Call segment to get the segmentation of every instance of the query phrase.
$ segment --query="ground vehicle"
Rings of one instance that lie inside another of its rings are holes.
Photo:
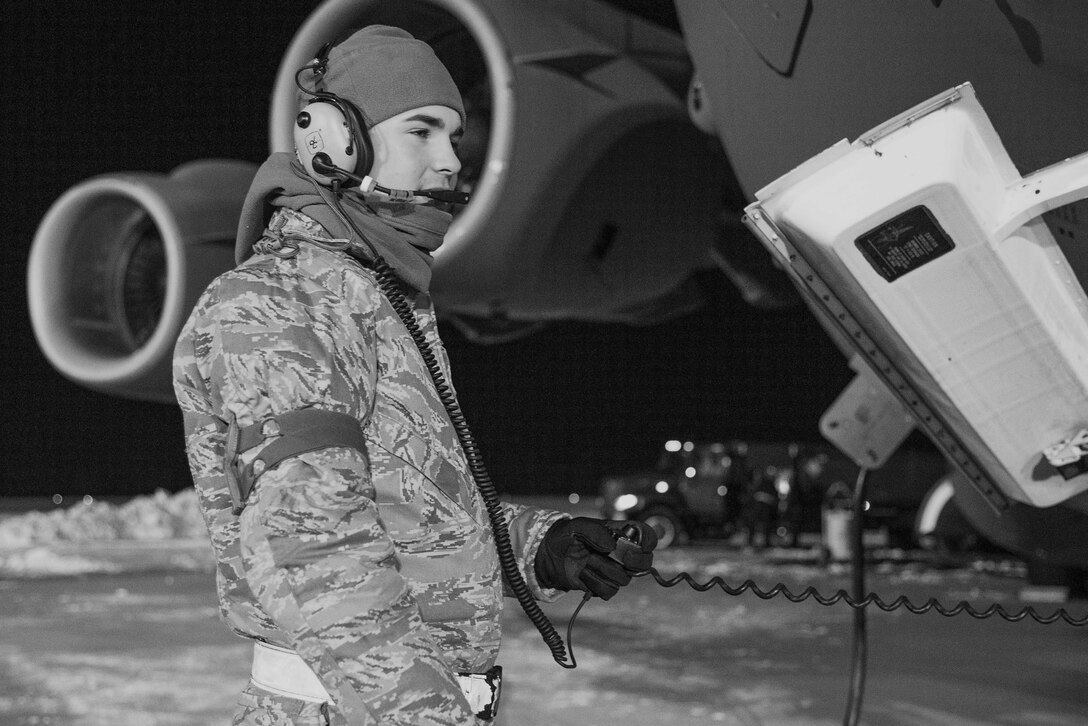
[[[761,544],[795,544],[800,533],[820,532],[821,508],[831,490],[852,492],[859,467],[831,446],[821,443],[719,441],[702,442],[671,440],[666,442],[654,470],[606,477],[601,483],[604,517],[629,518],[651,523],[659,535],[659,548],[684,543],[693,537],[724,538],[745,531],[751,542],[753,530],[763,528]],[[930,488],[948,470],[944,457],[921,440],[901,448],[881,469],[871,472],[867,489],[865,527],[886,530],[890,544],[905,546],[912,544],[913,527],[919,505]]]

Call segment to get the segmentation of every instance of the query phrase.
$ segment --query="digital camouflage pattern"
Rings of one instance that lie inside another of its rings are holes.
[[[325,235],[318,224],[298,212],[278,210],[252,258],[215,280],[205,291],[179,337],[174,360],[174,388],[185,418],[187,453],[203,513],[218,560],[217,583],[222,617],[237,634],[293,649],[309,663],[331,696],[331,722],[358,724],[476,724],[454,677],[455,672],[482,672],[494,664],[499,646],[503,585],[488,518],[457,437],[417,349],[369,271],[347,253],[311,242]],[[241,516],[233,516],[223,460],[227,419],[233,413],[240,427],[308,406],[354,415],[365,434],[366,452],[335,446],[289,458],[259,477]],[[559,593],[539,588],[532,565],[540,537],[562,514],[503,503],[522,574],[537,598],[551,600]],[[449,367],[428,295],[415,294],[416,316],[448,379]],[[295,723],[292,717],[250,704],[236,715],[240,723]],[[305,708],[282,697],[275,711],[286,714]]]
[[[285,698],[269,694],[254,686],[250,685],[243,690],[238,699],[238,708],[232,726],[278,726],[288,724],[295,726],[325,726],[331,722],[331,716],[326,705]]]

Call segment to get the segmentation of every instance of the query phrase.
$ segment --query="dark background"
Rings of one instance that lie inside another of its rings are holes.
[[[78,388],[53,370],[38,349],[30,327],[25,292],[26,263],[34,231],[51,203],[72,185],[95,174],[136,170],[166,172],[192,159],[222,157],[261,161],[266,154],[269,99],[281,53],[316,2],[195,0],[173,3],[137,1],[33,3],[19,0],[4,4],[0,33],[5,81],[2,95],[6,168],[3,181],[2,306],[0,436],[4,452],[0,473],[0,496],[124,495],[189,486],[178,410],[171,406],[122,400]],[[803,306],[775,312],[752,309],[717,273],[703,277],[711,302],[704,310],[660,326],[641,327],[564,323],[513,343],[485,347],[469,342],[450,325],[442,325],[460,398],[493,477],[502,489],[517,492],[592,492],[601,475],[652,461],[665,438],[817,439],[817,418],[851,377],[844,360]]]

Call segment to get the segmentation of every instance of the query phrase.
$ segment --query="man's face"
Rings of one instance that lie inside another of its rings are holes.
[[[375,160],[369,175],[381,185],[394,189],[414,190],[419,189],[453,190],[461,164],[455,152],[462,133],[460,115],[446,106],[430,105],[407,111],[376,124],[369,131],[373,145]],[[421,197],[416,197],[415,201],[427,201]]]

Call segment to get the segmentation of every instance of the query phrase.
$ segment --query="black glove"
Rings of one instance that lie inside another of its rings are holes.
[[[582,517],[558,520],[546,533],[535,557],[535,569],[540,585],[566,591],[577,589],[608,600],[622,587],[631,581],[631,572],[645,571],[652,566],[652,552],[657,542],[656,534],[650,526],[637,522],[607,520]],[[626,527],[634,527],[638,536],[628,537],[638,546],[625,546],[616,552],[617,542]]]

